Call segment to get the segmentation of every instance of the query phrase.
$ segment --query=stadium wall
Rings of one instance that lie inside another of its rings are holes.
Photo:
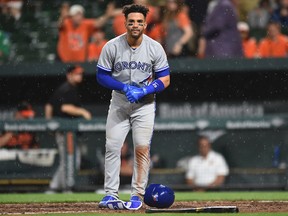
[[[152,154],[157,155],[161,158],[161,164],[151,172],[151,181],[170,184],[184,189],[184,174],[183,170],[176,169],[177,161],[182,158],[196,153],[196,135],[204,133],[215,138],[213,145],[215,149],[224,155],[231,169],[231,174],[226,182],[225,188],[274,188],[283,189],[287,188],[287,171],[286,167],[288,146],[286,121],[288,106],[288,83],[287,74],[288,64],[286,59],[263,59],[249,60],[243,59],[217,60],[199,60],[190,58],[170,60],[172,84],[164,93],[157,95],[157,122],[161,124],[155,132],[152,145]],[[37,116],[44,125],[49,124],[43,120],[43,106],[58,85],[65,80],[65,64],[57,63],[24,63],[17,65],[0,65],[0,74],[0,107],[1,131],[6,130],[3,124],[7,122],[12,117],[14,108],[19,101],[29,100],[37,110]],[[95,69],[96,63],[87,63],[82,65],[85,69],[85,81],[80,87],[80,91],[83,96],[83,104],[93,112],[96,130],[80,131],[83,136],[76,136],[78,144],[86,154],[82,155],[82,168],[77,170],[75,177],[77,188],[85,185],[90,189],[102,185],[101,164],[95,155],[103,153],[105,132],[98,124],[104,124],[111,92],[97,85],[95,78]],[[23,164],[17,159],[10,164],[2,161],[0,167],[0,189],[8,185],[15,185],[19,179],[39,179],[46,187],[57,165],[57,154],[55,154],[54,163],[45,172],[30,165]],[[52,149],[56,148],[53,134],[47,130],[38,132],[44,148]],[[281,155],[277,167],[273,162],[274,148],[281,146]],[[77,134],[77,126],[71,130]],[[130,134],[128,138],[131,144]]]

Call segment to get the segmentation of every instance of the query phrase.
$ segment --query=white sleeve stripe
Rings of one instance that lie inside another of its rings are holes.
[[[111,72],[113,70],[102,66],[98,64],[97,63],[97,67],[98,67],[104,70]]]
[[[165,66],[165,67],[155,70],[155,72],[157,72],[165,70],[169,68],[169,65]]]

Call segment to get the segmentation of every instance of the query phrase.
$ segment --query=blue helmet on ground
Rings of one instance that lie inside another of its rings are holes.
[[[144,203],[149,206],[151,207],[162,208],[167,208],[171,206],[174,202],[175,198],[174,191],[170,188],[161,184],[150,184],[146,189],[144,197]]]

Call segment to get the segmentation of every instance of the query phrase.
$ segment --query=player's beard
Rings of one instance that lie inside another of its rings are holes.
[[[130,35],[129,33],[130,37],[132,37],[134,39],[138,39],[142,36],[143,32],[143,30],[139,30],[139,29],[136,30],[137,34],[135,33],[133,33],[133,29],[131,30],[130,31]]]

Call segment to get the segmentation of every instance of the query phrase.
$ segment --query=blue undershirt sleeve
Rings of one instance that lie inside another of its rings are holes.
[[[155,73],[155,78],[158,79],[158,78],[166,76],[170,74],[170,69],[168,68],[166,69],[165,69],[161,71]]]
[[[107,71],[97,66],[97,72],[96,74],[97,82],[104,87],[109,88],[107,89],[122,91],[124,88],[125,86],[126,85],[121,82],[117,80],[116,80],[111,76],[111,72],[109,71]]]

